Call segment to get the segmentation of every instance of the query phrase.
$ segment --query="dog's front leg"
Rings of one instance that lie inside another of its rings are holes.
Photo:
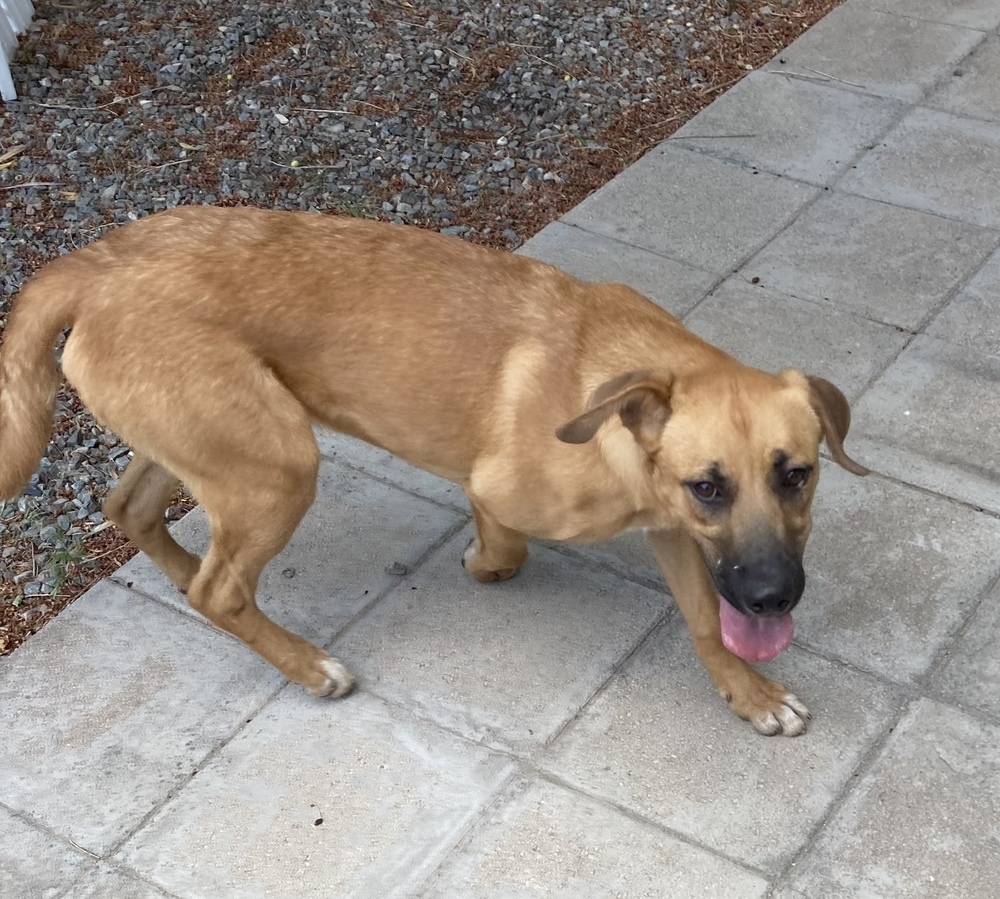
[[[473,513],[476,535],[465,551],[462,564],[476,580],[486,583],[508,579],[516,574],[527,557],[528,550],[525,535],[504,526],[477,501],[467,493]]]
[[[685,531],[648,531],[648,539],[668,586],[680,609],[693,639],[695,651],[721,694],[740,718],[747,720],[762,734],[795,736],[805,732],[810,715],[805,706],[781,684],[765,677],[723,646],[719,612],[719,600],[697,544]]]

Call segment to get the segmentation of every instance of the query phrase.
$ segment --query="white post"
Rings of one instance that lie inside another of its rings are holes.
[[[16,93],[10,71],[9,60],[17,46],[17,35],[25,31],[31,19],[34,8],[31,0],[0,0],[0,97],[5,101],[16,99]]]

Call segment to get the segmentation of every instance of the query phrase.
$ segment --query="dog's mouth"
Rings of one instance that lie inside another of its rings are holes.
[[[794,634],[794,625],[791,614],[771,617],[760,617],[747,615],[739,611],[720,594],[720,619],[723,643],[728,650],[748,662],[764,662],[772,660],[782,653],[791,644]]]

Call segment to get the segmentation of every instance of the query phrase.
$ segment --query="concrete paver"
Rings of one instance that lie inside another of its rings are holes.
[[[751,898],[762,896],[768,885],[763,878],[683,842],[592,799],[543,780],[523,778],[514,783],[489,810],[470,839],[451,855],[420,899],[486,899],[498,896],[545,896],[551,899],[595,899],[618,896],[653,899],[682,884],[678,896]]]
[[[824,186],[847,168],[858,152],[872,143],[899,117],[905,106],[898,101],[830,88],[822,83],[785,76],[779,69],[754,72],[723,95],[670,138],[672,143],[745,165],[757,166],[767,171]]]
[[[642,532],[633,531],[621,534],[610,540],[595,544],[575,543],[554,543],[549,545],[563,553],[585,558],[594,563],[612,570],[627,579],[644,585],[661,592],[666,590],[662,575],[649,547],[645,536]]]
[[[716,276],[660,255],[557,221],[550,224],[524,244],[518,252],[558,267],[586,281],[626,283],[676,316],[681,316],[698,302],[717,280]]]
[[[258,590],[258,604],[273,620],[314,642],[325,645],[355,614],[399,582],[401,575],[392,573],[394,563],[410,570],[429,549],[463,521],[462,515],[402,492],[335,463],[323,463],[319,477],[318,498],[288,545],[263,573]],[[115,577],[121,583],[138,585],[138,589],[203,621],[186,600],[145,555],[133,559]],[[192,551],[203,553],[208,543],[208,522],[199,509],[172,528],[175,538]]]
[[[472,531],[462,532],[349,631],[335,646],[335,653],[371,690],[468,737],[490,745],[527,750],[542,745],[584,704],[664,613],[666,596],[599,571],[591,571],[568,556],[535,546],[521,572],[508,582],[478,585],[460,567],[459,560]]]
[[[312,700],[234,639],[207,626],[145,558],[139,557],[76,603],[0,666],[0,896],[13,899],[354,899],[516,897],[771,899],[992,897],[1000,880],[1000,699],[1000,390],[1000,121],[997,88],[1000,5],[993,0],[849,0],[685,128],[521,249],[587,279],[627,282],[739,357],[773,371],[789,363],[831,379],[855,401],[847,451],[876,472],[863,480],[823,462],[794,647],[763,670],[788,684],[815,714],[807,735],[794,739],[760,737],[717,698],[639,532],[596,546],[533,546],[524,571],[511,582],[481,587],[462,571],[458,560],[471,531],[462,490],[348,437],[319,432],[324,461],[317,504],[261,582],[261,606],[283,624],[334,648],[360,676],[358,692],[342,701]],[[181,541],[202,549],[207,523],[197,511],[174,528]]]
[[[817,193],[815,188],[668,144],[652,151],[563,217],[564,222],[670,257],[700,269],[725,275],[779,231]]]
[[[740,275],[723,283],[685,319],[685,325],[696,333],[747,363],[771,371],[794,368],[823,377],[837,385],[849,399],[854,400],[873,378],[881,372],[903,348],[907,337],[895,328],[805,300],[795,298],[749,283]]]
[[[43,831],[0,807],[0,895],[7,899],[38,899],[42,897],[53,897],[63,892],[92,860],[82,852],[74,849],[65,841]]]
[[[170,899],[169,895],[134,876],[104,863],[98,863],[60,899]]]
[[[860,160],[838,185],[845,191],[995,229],[1000,228],[1000,124],[970,119],[930,109],[916,108],[870,153]]]
[[[978,710],[1000,721],[1000,587],[994,587],[970,620],[964,632],[949,654],[948,660],[934,679],[934,691],[942,697],[964,706]]]
[[[1000,876],[1000,853],[996,852],[1000,831],[1000,729],[925,699],[916,701],[889,738],[887,746],[824,831],[812,855],[799,864],[790,884],[812,899],[842,899],[878,896],[884,899],[993,899]]]
[[[979,31],[905,16],[880,12],[865,3],[846,3],[834,10],[823,20],[822,27],[809,30],[767,66],[767,70],[797,73],[805,77],[882,96],[914,102],[919,101],[929,88],[973,49],[984,37]]]
[[[979,46],[973,54],[952,72],[952,76],[927,100],[927,105],[948,112],[1000,122],[1000,37],[991,36]]]
[[[990,30],[1000,26],[1000,9],[993,0],[949,0],[945,3],[940,0],[872,0],[871,7],[880,11],[975,29]]]
[[[29,641],[0,671],[0,720],[17,724],[8,728],[0,745],[0,804],[22,812],[93,853],[103,854],[140,822],[149,810],[187,777],[207,754],[227,739],[281,684],[280,676],[260,658],[233,639],[110,582],[102,582],[45,629],[46,639]]]
[[[946,306],[935,316],[926,329],[927,335],[965,346],[986,354],[1000,355],[1000,305],[996,302],[1000,293],[1000,252],[997,252]]]
[[[841,659],[895,682],[912,683],[926,676],[939,654],[1000,572],[1000,521],[959,504],[876,476],[858,478],[830,463],[823,466],[820,493],[814,508],[814,531],[806,553],[807,589],[795,614],[797,639],[826,656]]]
[[[792,648],[764,670],[785,684],[808,705],[814,717],[806,739],[762,739],[730,712],[696,662],[687,630],[674,618],[656,633],[551,747],[542,764],[571,785],[611,800],[728,857],[770,873],[780,870],[804,844],[869,747],[886,726],[896,706],[897,693],[891,686]]]
[[[117,859],[174,894],[222,899],[297,899],[304,896],[343,896],[355,899],[390,899],[412,895],[514,770],[511,761],[419,721],[365,693],[339,700],[315,700],[298,690],[287,691],[252,722],[121,849]]]
[[[981,265],[1000,239],[996,232],[933,215],[832,191],[823,196],[743,267],[740,274],[746,279],[759,278],[761,285],[906,329],[916,329]]]
[[[1000,359],[924,336],[918,336],[855,406],[851,441],[858,460],[901,480],[954,497],[976,506],[1000,512],[1000,457],[995,449],[1000,445]]]
[[[373,477],[399,487],[409,492],[460,511],[464,514],[468,513],[468,503],[460,486],[417,468],[381,449],[354,438],[318,426],[315,430],[318,445],[323,456],[336,463],[342,463],[367,473]]]

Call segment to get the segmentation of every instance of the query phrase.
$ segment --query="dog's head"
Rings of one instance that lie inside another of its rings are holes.
[[[594,393],[585,412],[562,426],[556,434],[564,442],[578,444],[591,440],[606,422],[619,420],[624,427],[605,430],[606,451],[629,459],[619,470],[635,468],[650,502],[649,518],[665,529],[683,527],[697,540],[718,592],[738,611],[755,618],[784,616],[798,603],[805,585],[802,553],[811,528],[811,504],[819,477],[819,442],[825,439],[833,460],[859,476],[869,472],[846,455],[843,445],[850,423],[850,410],[844,395],[828,381],[790,370],[774,375],[736,364],[723,364],[693,376],[677,377],[653,371],[630,372],[603,384]]]

